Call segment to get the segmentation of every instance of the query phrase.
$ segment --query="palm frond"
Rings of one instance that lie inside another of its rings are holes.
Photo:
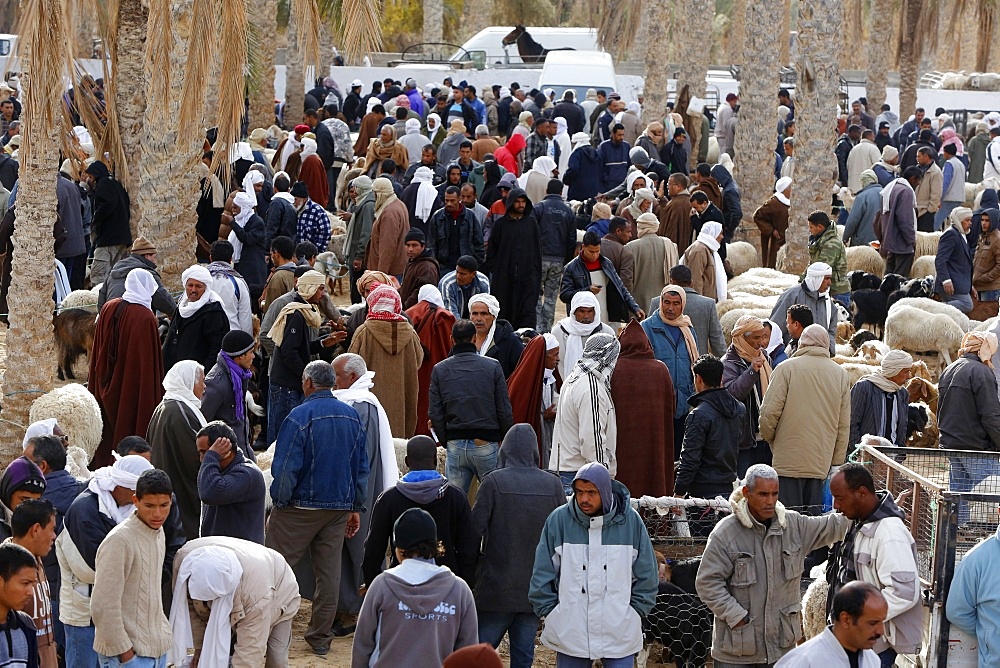
[[[188,44],[200,46],[188,49],[183,79],[185,94],[185,101],[180,107],[178,127],[178,144],[184,147],[202,135],[201,119],[205,102],[206,80],[216,55],[216,44],[220,42],[216,37],[216,19],[215,6],[212,0],[193,0]]]
[[[977,39],[976,58],[976,69],[982,72],[987,71],[989,64],[990,49],[993,36],[997,12],[997,0],[978,0],[976,10]]]
[[[117,70],[118,54],[118,38],[119,28],[118,23],[120,0],[105,0],[98,4],[98,20],[105,49],[105,57],[103,66],[106,85],[105,94],[107,116],[103,131],[100,136],[100,144],[95,144],[98,159],[105,161],[113,172],[121,174],[127,171],[127,162],[119,125],[119,110],[115,102],[118,84],[113,72]]]
[[[291,0],[290,7],[290,13],[289,30],[295,30],[300,50],[303,56],[303,62],[305,66],[318,64],[320,60],[319,53],[319,35],[320,13],[316,0]]]
[[[594,24],[597,28],[598,41],[602,49],[609,52],[617,59],[622,59],[626,57],[629,47],[633,45],[635,36],[639,34],[639,29],[643,19],[643,0],[610,0],[597,9],[597,20]],[[661,18],[666,21],[666,16]],[[651,16],[649,20],[655,20]]]
[[[380,20],[379,3],[373,3],[366,0],[341,0],[340,23],[341,40],[346,59],[350,62],[359,62],[368,53],[380,50],[382,43],[382,32]]]
[[[171,78],[170,55],[173,45],[173,38],[171,12],[171,0],[149,0],[144,60],[148,83],[147,90],[147,119],[157,125],[166,122],[169,116],[171,92]]]
[[[55,102],[53,92],[63,90],[64,59],[63,54],[68,45],[62,23],[62,13],[55,0],[25,0],[21,6],[21,12],[17,31],[20,36],[17,48],[17,56],[25,73],[24,105],[33,112],[25,114],[21,149],[22,163],[35,164],[33,138],[49,136],[62,129],[62,120],[56,116],[59,106]],[[35,127],[36,121],[41,123],[43,127]]]
[[[228,183],[231,172],[231,166],[229,158],[230,148],[239,142],[244,111],[245,88],[244,81],[247,65],[248,33],[249,29],[246,0],[222,0],[221,27],[220,43],[222,47],[220,72],[227,74],[221,77],[217,120],[218,136],[215,146],[215,154],[211,168],[213,172],[221,167],[223,183]]]

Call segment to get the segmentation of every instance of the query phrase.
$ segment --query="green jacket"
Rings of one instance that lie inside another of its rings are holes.
[[[848,271],[845,246],[839,236],[835,225],[831,224],[823,234],[817,239],[809,242],[809,248],[810,263],[823,262],[831,266],[832,270],[832,281],[829,291],[831,295],[838,295],[850,292],[850,287],[846,277]]]

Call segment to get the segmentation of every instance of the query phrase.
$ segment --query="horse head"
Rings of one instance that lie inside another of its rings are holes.
[[[525,27],[519,23],[515,28],[502,39],[502,46],[509,46],[517,43],[517,42],[525,32]]]

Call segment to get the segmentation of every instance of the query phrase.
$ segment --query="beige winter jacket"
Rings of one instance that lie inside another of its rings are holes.
[[[932,164],[925,173],[915,192],[917,216],[927,213],[936,213],[940,207],[943,188],[943,174],[941,170],[936,164]]]
[[[792,358],[775,368],[760,408],[759,427],[761,438],[771,444],[774,467],[782,477],[824,479],[828,476],[830,468],[844,463],[849,439],[850,421],[850,385],[847,372],[831,359],[827,349],[811,346],[798,348]]]
[[[721,520],[711,532],[696,579],[697,594],[714,615],[712,657],[717,661],[736,664],[773,664],[795,646],[801,635],[801,602],[800,581],[806,556],[811,550],[843,540],[851,522],[838,512],[818,517],[804,516],[777,504],[775,516],[767,528],[751,516],[741,488],[734,491],[730,499],[734,514]],[[749,614],[750,622],[739,628],[733,628]]]
[[[174,581],[185,557],[198,547],[215,546],[232,550],[242,566],[243,574],[234,594],[230,623],[236,642],[231,664],[232,668],[255,668],[264,665],[269,635],[275,626],[294,617],[299,608],[300,598],[295,575],[282,556],[277,552],[258,544],[234,538],[217,536],[188,541],[176,554],[173,567]],[[188,606],[195,649],[202,648],[208,620],[201,617],[189,601]]]

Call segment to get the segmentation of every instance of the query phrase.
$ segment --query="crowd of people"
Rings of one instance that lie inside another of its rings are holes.
[[[708,536],[696,590],[714,616],[714,665],[798,666],[841,649],[843,665],[886,666],[921,646],[921,597],[914,545],[900,508],[848,454],[865,434],[904,444],[911,356],[892,350],[854,387],[833,357],[840,304],[850,303],[845,244],[878,246],[890,271],[909,275],[916,230],[942,229],[935,287],[940,299],[965,311],[999,296],[996,192],[975,212],[963,206],[965,181],[1000,173],[1000,113],[984,116],[966,150],[946,113],[902,123],[885,106],[874,120],[862,98],[843,114],[837,151],[844,233],[824,210],[808,215],[810,266],[766,318],[739,317],[726,344],[717,310],[733,272],[725,251],[745,215],[731,160],[740,100],[730,94],[714,116],[682,109],[642,127],[640,103],[600,89],[554,95],[512,84],[482,91],[463,83],[352,82],[346,97],[329,76],[316,82],[298,126],[254,130],[230,152],[231,180],[212,174],[214,133],[206,135],[197,223],[199,262],[184,270],[179,286],[163,285],[152,240],[131,235],[128,193],[100,159],[62,163],[55,253],[69,288],[101,285],[88,385],[101,410],[103,433],[85,482],[65,472],[68,440],[55,419],[30,426],[21,456],[3,472],[0,562],[8,666],[166,665],[285,666],[301,592],[313,601],[305,641],[317,656],[329,653],[333,639],[354,634],[352,665],[500,665],[494,648],[508,635],[511,666],[531,666],[538,629],[560,666],[631,666],[665,576],[632,496],[730,499],[732,514],[702,511],[689,519],[693,535]],[[941,447],[1000,450],[995,334],[972,331],[940,382]],[[778,96],[773,196],[748,208],[761,234],[761,266],[774,266],[788,228],[795,164],[795,103],[784,88]],[[801,583],[826,560],[828,631],[801,646]],[[985,572],[968,576],[956,625],[980,630],[975,595]],[[0,178],[16,159],[14,98],[0,102],[9,157],[0,157]],[[16,220],[16,161],[11,184],[1,179],[4,222]],[[951,471],[955,489],[970,489],[988,474]],[[350,307],[332,300],[342,276],[349,276]],[[405,460],[398,463],[393,439],[407,439]],[[723,153],[713,166],[707,158],[715,141]],[[825,486],[837,512],[823,514]]]

